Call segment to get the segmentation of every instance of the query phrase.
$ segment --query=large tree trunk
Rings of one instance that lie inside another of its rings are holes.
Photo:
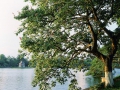
[[[106,60],[105,65],[105,86],[108,87],[108,86],[113,87],[114,84],[112,70],[112,61],[108,60]]]

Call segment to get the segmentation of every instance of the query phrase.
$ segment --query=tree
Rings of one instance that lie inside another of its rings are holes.
[[[29,61],[23,56],[25,55],[18,55],[17,58],[8,56],[7,58],[4,54],[0,54],[0,69],[1,67],[4,68],[8,67],[6,68],[11,67],[18,67],[21,60],[22,61],[24,62],[26,67],[28,67]]]
[[[6,67],[7,66],[6,57],[4,54],[1,54],[0,57],[0,67]]]
[[[93,61],[92,59],[91,65],[87,73],[85,74],[88,75],[92,75],[94,77],[98,77],[103,76],[103,69],[104,65],[103,65],[102,61],[101,61],[96,58],[95,57]]]
[[[75,84],[77,83],[77,82],[74,76],[69,69],[73,69],[80,70],[84,68],[83,61],[87,55],[93,55],[103,62],[105,69],[105,85],[108,86],[113,86],[114,82],[113,83],[112,70],[112,62],[118,48],[120,36],[120,31],[119,24],[118,24],[120,20],[120,7],[119,9],[120,4],[119,0],[24,0],[27,1],[31,1],[32,5],[33,6],[25,6],[19,14],[20,15],[15,16],[15,18],[22,21],[21,27],[20,28],[17,33],[18,34],[22,32],[23,36],[21,40],[21,47],[32,55],[32,61],[37,62],[36,69],[36,75],[34,80],[33,83],[35,85],[39,84],[41,90],[45,90],[51,86],[55,86],[56,81],[60,82],[62,85],[66,81],[68,77],[71,78],[71,83],[69,87],[74,89],[75,90],[77,89]],[[114,31],[108,29],[109,26],[113,24],[113,23],[117,23],[118,25]],[[100,48],[105,47],[106,46],[106,53],[105,55],[103,51],[102,52]],[[52,80],[54,78],[57,80]]]
[[[9,67],[18,67],[16,58],[8,56],[7,58],[8,66]]]

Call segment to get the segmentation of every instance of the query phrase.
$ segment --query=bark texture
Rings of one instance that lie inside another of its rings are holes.
[[[109,87],[107,86],[113,87],[114,84],[112,70],[112,61],[108,60],[106,60],[105,65],[105,87]]]

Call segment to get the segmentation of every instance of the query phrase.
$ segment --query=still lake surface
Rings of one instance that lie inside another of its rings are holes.
[[[14,68],[1,68],[0,71],[0,90],[39,90],[39,87],[32,87],[31,83],[34,77],[34,69],[32,68],[27,69],[25,68],[26,69]],[[85,73],[81,72],[80,72],[76,74],[77,80],[78,78],[78,83],[81,88],[84,89],[99,83],[100,81],[100,79],[91,77],[92,76],[85,76]],[[65,82],[67,83],[63,85],[57,84],[57,86],[55,87],[51,89],[53,90],[68,90],[68,88],[69,82]],[[114,77],[120,75],[120,69],[115,69],[116,73],[115,73]]]

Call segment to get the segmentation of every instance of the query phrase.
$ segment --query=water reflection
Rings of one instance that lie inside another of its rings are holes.
[[[35,87],[35,88],[31,86],[31,83],[34,76],[34,70],[32,69],[0,69],[0,90],[38,90],[38,87]]]
[[[114,77],[120,76],[120,69],[119,68],[115,68],[114,71]]]
[[[100,83],[101,82],[101,78],[94,78],[91,76],[87,76],[85,75],[87,71],[85,72],[78,72],[76,75],[76,77],[78,81],[78,86],[82,88],[83,89],[87,88],[96,84]],[[65,85],[63,85],[57,84],[57,87],[53,88],[52,90],[68,90],[68,88],[69,82],[66,82]],[[116,74],[115,72],[114,77],[119,76],[120,74],[120,69],[118,69],[116,68],[115,70]]]
[[[33,79],[34,75],[34,69],[20,69],[18,68],[14,69],[6,68],[4,69],[0,69],[0,90],[39,90],[39,87],[32,87],[31,83]],[[100,78],[94,78],[91,76],[85,76],[85,73],[87,72],[78,72],[76,75],[77,80],[78,78],[78,85],[83,89],[84,89],[99,83],[100,82]],[[63,85],[59,85],[61,84],[57,83],[57,86],[51,89],[54,90],[68,90],[69,82],[70,81],[67,82]],[[115,77],[119,75],[120,75],[120,69],[115,69],[116,72],[114,76]]]
[[[92,76],[88,76],[84,75],[87,73],[85,72],[79,72],[76,74],[78,81],[78,85],[83,89],[87,88],[94,85],[99,83],[100,82],[100,78],[93,78]]]
[[[78,81],[78,86],[82,88],[80,89],[84,89],[99,83],[100,82],[100,78],[93,78],[92,76],[88,76],[84,75],[87,73],[85,72],[79,72],[77,73],[76,74],[76,78]],[[56,84],[58,85],[51,90],[68,90],[69,82],[70,81],[66,82],[64,85]]]

